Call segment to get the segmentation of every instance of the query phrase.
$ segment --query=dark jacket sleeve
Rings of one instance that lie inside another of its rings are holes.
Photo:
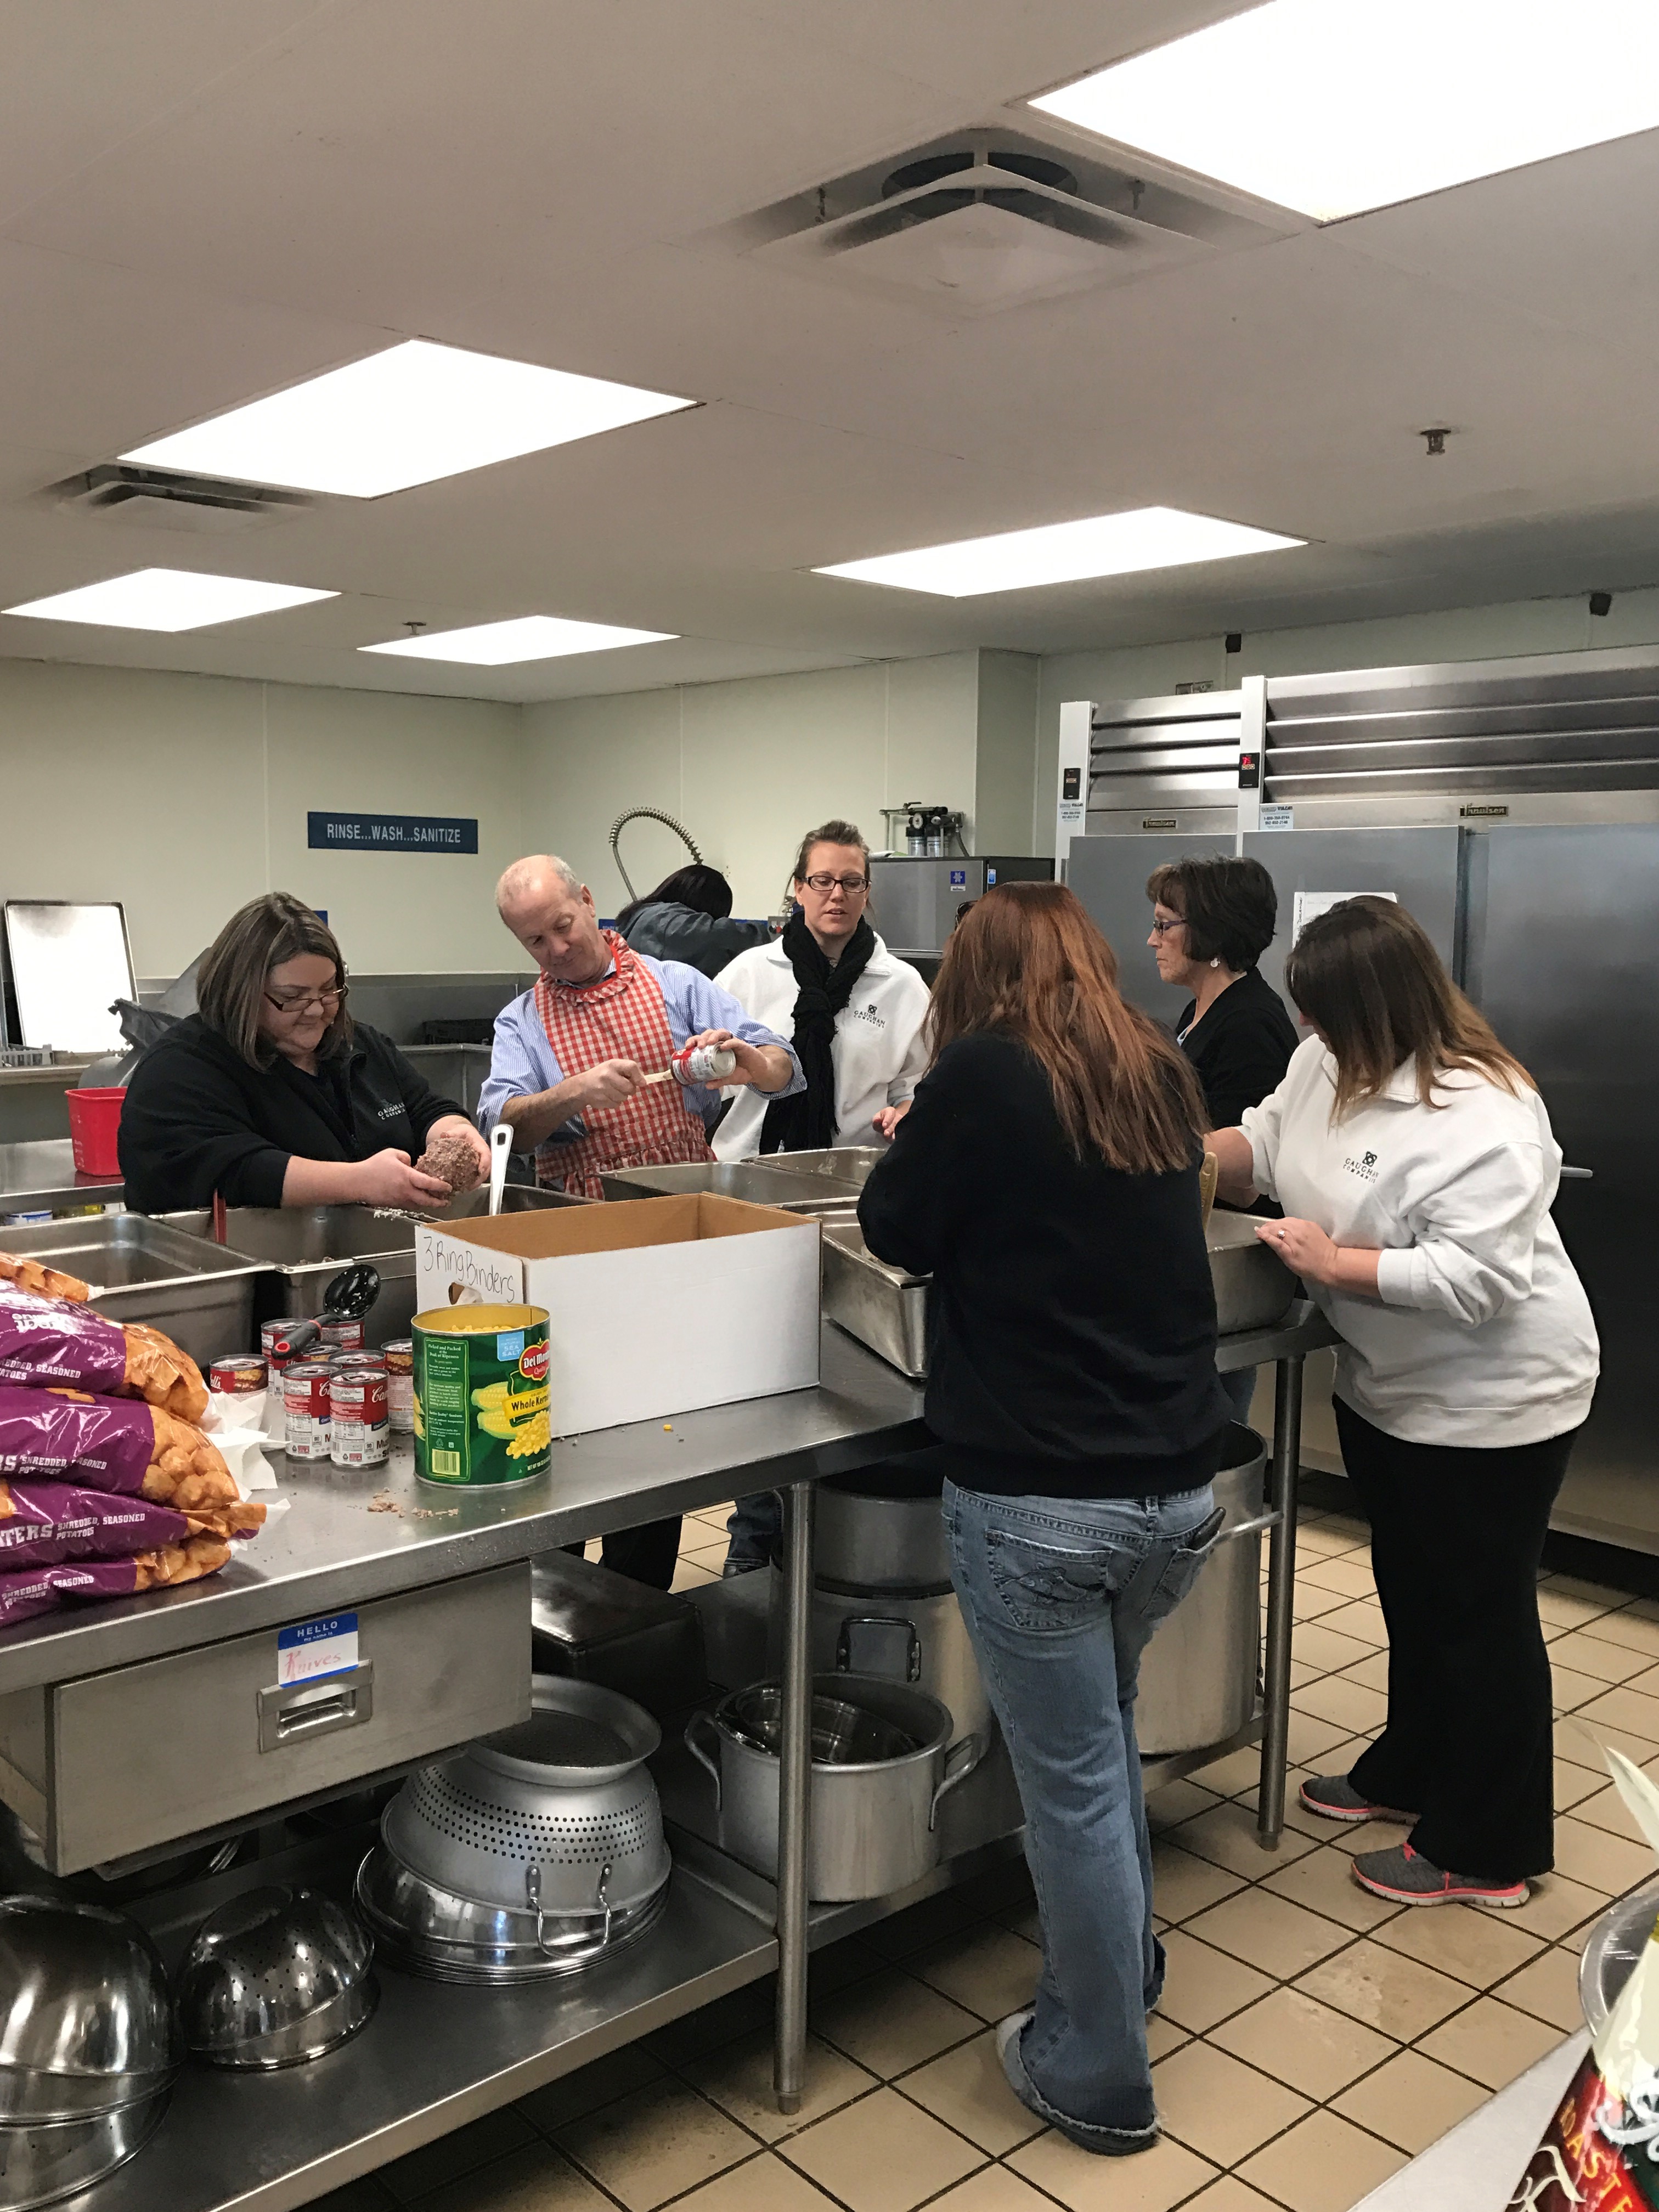
[[[391,1070],[398,1091],[404,1103],[421,1148],[424,1149],[429,1131],[435,1122],[453,1115],[471,1121],[463,1106],[434,1092],[416,1067],[388,1038],[376,1036],[379,1048]]]
[[[935,1273],[948,1234],[957,1192],[956,1156],[962,1120],[964,1051],[972,1048],[969,1044],[950,1046],[918,1086],[909,1112],[898,1125],[889,1153],[873,1168],[861,1194],[857,1214],[868,1247],[876,1258],[917,1274]]]
[[[230,1206],[279,1206],[289,1154],[253,1129],[235,1082],[227,1073],[165,1041],[139,1063],[129,1085],[119,1127],[118,1146],[129,1210],[150,1214],[210,1205],[216,1190]]]
[[[714,917],[675,903],[662,902],[644,907],[626,934],[631,949],[659,960],[678,962],[694,968],[712,980],[742,951],[770,941],[770,927],[766,921]]]

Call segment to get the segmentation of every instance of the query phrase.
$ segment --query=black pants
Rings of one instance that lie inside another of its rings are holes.
[[[603,1540],[602,1558],[605,1567],[665,1592],[670,1588],[676,1571],[682,1526],[681,1517],[678,1516],[606,1534]],[[586,1547],[580,1544],[563,1547],[577,1556],[583,1555]]]
[[[1386,1730],[1355,1764],[1349,1779],[1370,1802],[1418,1814],[1411,1844],[1441,1869],[1503,1882],[1543,1874],[1553,1865],[1552,1674],[1537,1612],[1536,1581],[1549,1516],[1578,1431],[1528,1445],[1487,1449],[1419,1445],[1384,1434],[1339,1400],[1334,1407],[1344,1462],[1370,1519],[1372,1567],[1390,1641]]]

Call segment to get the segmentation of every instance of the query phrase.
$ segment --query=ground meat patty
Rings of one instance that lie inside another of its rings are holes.
[[[416,1164],[418,1170],[446,1182],[453,1193],[459,1194],[473,1190],[483,1180],[475,1149],[460,1133],[451,1132],[436,1136]]]

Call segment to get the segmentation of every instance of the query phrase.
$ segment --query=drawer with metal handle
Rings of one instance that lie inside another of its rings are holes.
[[[370,1601],[320,1620],[270,1630],[0,1698],[0,1796],[39,1837],[51,1872],[66,1875],[234,1827],[270,1810],[401,1771],[529,1717],[531,1677],[530,1568],[524,1561]]]

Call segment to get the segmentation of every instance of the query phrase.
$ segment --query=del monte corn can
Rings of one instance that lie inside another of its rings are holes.
[[[546,1474],[550,1462],[548,1311],[538,1307],[517,1304],[468,1304],[418,1313],[413,1318],[414,1376],[413,1413],[416,1474],[422,1480],[447,1485],[495,1486],[527,1481]]]

